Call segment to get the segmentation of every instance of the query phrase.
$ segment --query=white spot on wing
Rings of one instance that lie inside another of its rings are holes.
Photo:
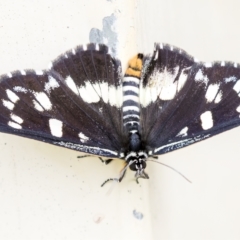
[[[120,107],[122,106],[123,96],[122,97],[123,93],[122,88],[121,86],[117,87],[113,86],[109,86],[108,92],[109,91],[108,95],[109,101],[108,99],[108,103],[110,103],[110,105]]]
[[[205,62],[204,65],[207,69],[208,68],[212,67],[212,63],[210,62]]]
[[[203,73],[201,69],[199,69],[195,76],[195,81],[200,82],[206,83],[205,84],[206,86],[209,80],[207,76],[205,75],[203,75]]]
[[[211,111],[207,111],[203,113],[202,113],[200,117],[202,124],[202,128],[205,130],[207,130],[213,127],[213,122],[212,115]]]
[[[184,86],[188,76],[188,74],[186,74],[185,75],[184,70],[188,69],[186,68],[184,69],[183,69],[179,77],[178,81],[177,90],[180,91],[183,87]]]
[[[78,135],[80,139],[81,142],[84,143],[88,141],[90,139],[86,136],[85,136],[81,131]]]
[[[62,131],[63,124],[62,121],[55,119],[49,119],[49,124],[50,130],[52,135],[58,137],[62,137],[63,132]]]
[[[19,124],[22,124],[23,123],[23,119],[16,115],[11,113],[10,117],[11,117],[12,120]]]
[[[109,86],[107,82],[103,82],[99,84],[99,90],[102,98],[105,103],[108,103],[109,99]],[[114,98],[117,96],[111,96]]]
[[[47,95],[43,92],[33,92],[34,95],[38,101],[42,106],[45,110],[51,110],[52,108],[52,104],[50,100]]]
[[[141,105],[145,107],[146,106],[150,104],[152,102],[156,101],[158,97],[159,93],[157,88],[155,87],[146,86],[145,89],[142,85],[140,88],[140,92],[139,97],[140,95],[140,101]]]
[[[183,72],[188,68],[186,68],[181,70],[181,73],[178,80],[176,82],[175,80],[177,75],[179,71],[179,66],[177,66],[171,71],[170,71],[166,68],[162,71],[155,71],[149,78],[148,84],[144,87],[141,83],[140,90],[140,102],[143,107],[145,107],[159,98],[162,100],[172,100],[178,92],[182,89],[186,82],[188,75]]]
[[[24,70],[20,70],[20,71],[22,75],[26,75],[26,72]]]
[[[10,100],[14,103],[16,103],[19,99],[19,98],[15,93],[8,89],[7,88],[6,93],[7,95]]]
[[[72,49],[72,50],[73,55],[77,54],[76,53],[75,49]]]
[[[152,155],[153,153],[153,151],[151,149],[148,153],[148,155]]]
[[[207,102],[212,102],[215,98],[218,92],[219,88],[219,84],[210,84],[208,87],[207,91],[205,95],[205,97],[207,100]]]
[[[11,102],[6,100],[2,100],[3,104],[3,106],[4,106],[10,110],[14,110],[13,109],[15,105]]]
[[[159,89],[159,87],[161,88],[160,92],[159,97],[161,100],[169,100],[173,99],[177,91],[177,80],[174,84],[174,81],[176,77],[179,70],[179,66],[178,66],[174,68],[173,73],[169,72],[165,66],[165,68],[163,73],[160,73],[160,71],[158,76],[156,76],[156,81],[158,81],[160,85],[161,86],[157,86]],[[152,84],[151,82],[150,84]]]
[[[40,104],[35,100],[33,100],[34,108],[39,111],[41,112],[45,111],[44,110]]]
[[[67,76],[65,80],[67,85],[74,93],[78,95],[79,93],[77,89],[76,85],[72,78],[69,76]]]
[[[86,80],[85,85],[86,86],[79,87],[79,91],[80,95],[84,101],[88,103],[92,103],[99,102],[100,98],[106,103],[108,103],[113,106],[114,105],[118,107],[122,106],[122,86],[116,87],[114,85],[110,85],[106,82],[101,82],[94,84],[93,84]]]
[[[11,127],[17,129],[22,129],[22,126],[17,123],[10,121],[9,120],[8,125]]]
[[[231,76],[227,78],[224,78],[225,83],[232,82],[234,82],[238,79],[234,76]]]
[[[234,86],[233,88],[238,94],[240,91],[240,80],[238,80]]]
[[[236,111],[240,113],[240,107],[239,105],[236,109]]]
[[[80,95],[85,102],[90,103],[95,103],[100,101],[100,97],[94,87],[89,81],[85,81],[85,86],[79,87],[79,91]]]
[[[15,86],[14,88],[13,86],[13,90],[17,92],[27,93],[27,89],[23,87],[19,86]]]
[[[43,75],[43,71],[41,70],[35,70],[36,75]]]
[[[188,127],[184,127],[176,136],[181,136],[182,137],[187,136]]]
[[[225,61],[222,61],[221,64],[221,66],[225,66]]]
[[[11,73],[7,73],[7,75],[10,79],[12,76],[12,74]]]
[[[53,65],[51,61],[48,65],[48,69],[50,69],[54,66]]]
[[[44,90],[49,94],[51,91],[52,90],[59,87],[60,86],[57,81],[56,79],[51,76],[48,76],[48,82],[46,82],[44,86]]]
[[[222,99],[222,91],[219,91],[214,101],[214,103],[219,103]]]

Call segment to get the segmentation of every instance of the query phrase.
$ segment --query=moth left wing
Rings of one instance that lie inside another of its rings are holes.
[[[122,115],[121,106],[122,97],[121,78],[121,64],[109,54],[106,46],[90,44],[85,48],[79,47],[63,54],[51,64],[50,70],[42,71],[18,71],[2,76],[0,80],[0,131],[21,136],[88,153],[109,157],[119,157],[119,151],[124,144],[123,139],[121,115]]]
[[[141,111],[142,138],[151,153],[156,155],[168,152],[184,147],[240,125],[240,66],[235,63],[226,62],[200,63],[194,62],[194,59],[177,48],[173,48],[168,45],[157,45],[154,59],[146,58],[144,64],[148,64],[150,70],[143,73],[140,99]],[[186,61],[186,55],[188,60],[188,66],[182,68],[181,61]],[[155,101],[148,100],[155,99]]]

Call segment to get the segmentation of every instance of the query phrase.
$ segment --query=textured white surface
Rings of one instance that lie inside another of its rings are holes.
[[[224,134],[175,152],[160,157],[161,161],[170,165],[188,177],[193,183],[189,184],[175,173],[168,169],[153,163],[148,164],[149,181],[142,180],[138,186],[132,179],[133,175],[130,171],[123,182],[114,186],[111,194],[106,195],[111,183],[100,189],[100,184],[109,177],[117,177],[122,166],[120,161],[115,161],[106,167],[96,158],[77,159],[77,152],[34,141],[0,133],[0,239],[101,239],[105,240],[120,239],[181,239],[185,240],[200,239],[239,239],[240,203],[239,177],[240,161],[238,152],[240,129],[238,128]],[[20,1],[0,1],[0,74],[19,69],[41,69],[47,67],[48,62],[65,51],[88,41],[89,30],[93,27],[102,29],[102,19],[115,12],[119,19],[119,55],[125,64],[137,51],[152,52],[154,42],[167,42],[182,48],[199,59],[207,61],[218,60],[229,60],[240,62],[239,53],[240,34],[237,28],[240,21],[239,8],[240,2],[232,0],[226,1],[209,0],[193,1],[180,0],[158,1],[116,1],[95,0],[83,1],[44,0],[40,2],[27,0]],[[144,214],[141,220],[136,218],[136,212]]]

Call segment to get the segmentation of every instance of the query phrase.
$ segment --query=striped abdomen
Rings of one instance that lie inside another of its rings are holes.
[[[143,56],[142,54],[138,54],[138,55],[129,61],[129,65],[123,79],[123,122],[124,124],[127,128],[130,133],[135,133],[139,131],[140,112],[139,103],[139,90],[140,78],[142,67],[142,60]]]

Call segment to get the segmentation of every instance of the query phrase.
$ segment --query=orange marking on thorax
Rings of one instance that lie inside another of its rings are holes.
[[[128,75],[129,75],[140,78],[142,67],[142,61],[143,55],[141,54],[139,54],[133,58],[129,61],[129,65],[127,69],[125,74]]]

